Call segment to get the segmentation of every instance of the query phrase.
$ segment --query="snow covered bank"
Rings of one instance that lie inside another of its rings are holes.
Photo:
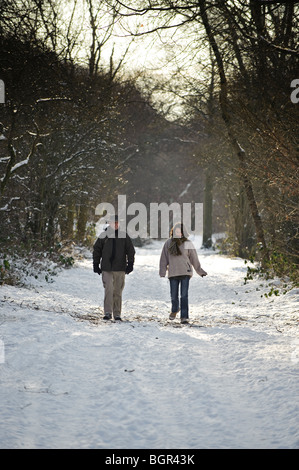
[[[104,323],[101,319],[103,296],[101,278],[93,273],[91,260],[78,261],[74,268],[62,271],[51,283],[35,280],[30,288],[0,287],[0,389],[0,448],[102,448],[106,449],[261,448],[298,448],[299,382],[298,292],[294,290],[274,298],[265,298],[264,293],[269,289],[265,283],[255,280],[244,286],[246,268],[242,260],[222,257],[211,251],[199,251],[200,261],[210,275],[204,279],[194,276],[190,284],[190,316],[194,326],[181,326],[178,321],[171,324],[167,319],[170,307],[168,279],[159,279],[158,266],[161,244],[157,242],[145,248],[137,248],[135,269],[126,279],[123,304],[124,323]]]

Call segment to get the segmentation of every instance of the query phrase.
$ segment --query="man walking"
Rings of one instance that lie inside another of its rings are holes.
[[[125,275],[133,271],[135,250],[131,239],[128,234],[119,231],[119,225],[118,216],[109,219],[109,225],[96,241],[93,248],[93,269],[95,273],[102,274],[102,280],[105,291],[104,304],[104,320],[110,320],[113,314],[114,320],[121,320],[122,294],[125,283]]]

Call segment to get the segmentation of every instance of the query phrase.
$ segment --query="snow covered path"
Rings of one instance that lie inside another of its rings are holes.
[[[299,372],[298,289],[272,299],[262,295],[270,289],[266,282],[255,280],[244,286],[246,268],[242,260],[222,257],[210,251],[198,251],[203,268],[210,274],[204,280],[195,275],[191,280],[189,293],[190,317],[195,322],[193,327],[167,322],[170,307],[168,279],[159,279],[158,268],[161,244],[157,242],[147,248],[137,249],[135,271],[127,276],[123,299],[123,318],[129,320],[122,323],[105,323],[96,316],[102,311],[103,293],[101,278],[93,273],[91,260],[79,261],[73,269],[63,271],[50,283],[36,280],[30,288],[0,287],[0,448],[194,449],[199,448],[299,448]]]

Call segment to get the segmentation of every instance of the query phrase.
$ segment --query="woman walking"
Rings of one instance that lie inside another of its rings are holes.
[[[193,274],[192,265],[199,276],[203,277],[207,274],[201,267],[196,250],[192,242],[188,238],[188,234],[183,224],[177,222],[170,232],[170,237],[165,243],[163,247],[160,259],[160,277],[165,277],[167,269],[170,282],[170,291],[172,307],[171,312],[169,317],[171,320],[175,319],[177,313],[181,310],[181,323],[188,323],[189,314],[188,299],[189,281]],[[179,300],[179,285],[180,287],[180,303]]]

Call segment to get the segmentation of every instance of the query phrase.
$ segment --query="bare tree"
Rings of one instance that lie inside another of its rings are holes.
[[[298,58],[298,31],[296,27],[298,20],[298,7],[293,4],[273,5],[271,1],[267,5],[253,0],[232,2],[201,0],[197,2],[186,0],[176,3],[167,0],[156,2],[143,1],[129,2],[118,1],[122,13],[126,18],[135,15],[143,19],[144,31],[138,35],[157,32],[162,33],[180,28],[182,32],[188,24],[188,33],[194,43],[197,34],[197,51],[203,51],[198,48],[199,41],[203,49],[205,43],[211,47],[217,65],[218,77],[216,86],[219,90],[219,104],[231,146],[236,158],[238,174],[245,191],[255,229],[257,242],[262,249],[261,253],[265,262],[269,259],[269,254],[265,226],[266,218],[261,216],[262,201],[257,199],[262,183],[258,185],[253,167],[253,156],[250,143],[255,132],[251,129],[252,135],[247,137],[247,142],[243,138],[246,133],[246,125],[236,121],[236,116],[237,93],[238,88],[246,97],[246,88],[250,95],[246,105],[265,125],[270,122],[269,113],[281,113],[275,103],[269,80],[278,69],[287,78],[289,73],[295,72],[295,68],[290,63]],[[200,55],[194,53],[189,64],[194,66]],[[266,116],[258,115],[259,103],[263,103],[262,109],[266,111]],[[287,152],[293,153],[291,141]],[[234,84],[232,89],[232,77],[234,77]],[[242,103],[239,107],[241,117]]]

